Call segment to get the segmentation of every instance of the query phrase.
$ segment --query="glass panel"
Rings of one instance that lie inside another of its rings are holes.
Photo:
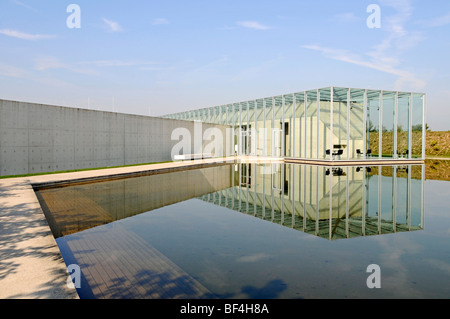
[[[408,158],[410,150],[409,149],[409,134],[410,118],[409,114],[410,102],[410,93],[400,93],[398,97],[398,113],[397,136],[397,153],[399,158]]]
[[[314,219],[316,223],[316,235],[326,238],[330,238],[330,196],[335,196],[336,194],[332,192],[335,191],[331,188],[334,184],[331,174],[331,169],[327,167],[317,167],[316,170],[318,170],[317,175],[317,187],[312,186],[312,188],[316,189],[316,198],[317,206],[316,215]]]
[[[378,156],[379,142],[379,101],[380,103],[379,91],[373,91],[369,90],[367,93],[367,110],[366,131],[367,145],[366,156]]]
[[[233,118],[234,134],[234,153],[237,154],[238,154],[239,150],[238,149],[239,142],[240,126],[240,111],[239,104],[235,103],[233,105],[233,110],[234,114]]]
[[[256,155],[256,139],[255,118],[255,102],[253,101],[249,101],[248,104],[248,130],[247,134],[249,147],[249,151],[250,155]]]
[[[423,104],[424,94],[413,94],[412,107],[412,147],[411,154],[413,158],[422,158],[422,140],[423,136],[422,134],[422,130],[427,128],[423,128]]]
[[[381,167],[382,176],[381,177],[381,208],[380,206],[381,214],[381,218],[383,222],[388,222],[392,224],[393,220],[393,208],[394,202],[393,204],[394,189],[393,170],[394,168],[391,166]],[[392,228],[390,230],[392,233]]]
[[[361,159],[364,155],[364,149],[363,134],[364,126],[363,128],[364,105],[364,90],[355,89],[351,89],[350,94],[350,112],[349,139],[349,143],[348,147],[349,151],[349,159]]]
[[[265,119],[266,117],[265,125],[266,129],[265,134],[265,147],[264,145],[265,151],[267,156],[272,156],[272,132],[273,110],[273,99],[271,98],[266,98],[265,101]]]
[[[412,165],[411,168],[411,226],[414,227],[423,228],[423,209],[422,211],[423,203],[423,187],[422,172],[425,166],[421,165]]]
[[[284,112],[284,144],[285,156],[289,157],[293,156],[293,109],[294,111],[293,102],[293,95],[285,95],[284,97],[285,101]]]
[[[294,157],[305,157],[304,151],[305,139],[305,105],[304,103],[305,95],[302,91],[302,93],[296,93],[295,96],[296,103],[295,116],[295,152]]]
[[[331,126],[331,88],[326,88],[328,89],[319,90],[320,97],[319,110],[319,119],[318,142],[318,157],[322,159],[330,158],[330,140],[331,136],[330,132]]]
[[[221,120],[221,108],[220,106],[216,106],[214,109],[215,111],[214,124],[219,124]]]
[[[396,94],[393,92],[383,92],[382,117],[382,157],[394,157],[394,129],[395,107],[395,102]]]
[[[319,169],[323,171],[323,167],[309,166],[304,166],[304,175],[302,180],[304,187],[303,186],[304,191],[303,198],[304,207],[305,229],[307,233],[317,234],[316,225],[319,221],[318,214],[320,213],[318,204],[318,191],[317,193],[319,182],[322,184],[327,181],[325,179],[325,174],[320,174],[322,175],[320,179],[318,179],[317,174]]]
[[[348,89],[342,88],[334,88],[333,109],[333,147],[332,151],[333,159],[337,160],[342,159],[347,159],[347,97]]]
[[[227,105],[227,119],[226,123],[227,125],[231,125],[232,127],[233,123],[233,107],[230,103],[230,105]]]
[[[209,108],[208,107],[207,112],[208,123],[213,123],[214,119],[214,108]]]
[[[366,213],[365,217],[371,219],[378,218],[378,196],[379,172],[379,167],[366,167],[366,180],[367,190],[366,197],[367,195],[366,209]]]
[[[263,99],[262,101],[261,99],[256,101],[256,118],[257,150],[257,155],[262,156],[264,155],[264,141],[265,135],[264,108]]]
[[[216,109],[217,111],[216,107],[212,107],[210,108],[209,109],[210,114],[210,118],[209,122],[211,123],[215,123],[216,117]]]
[[[317,110],[318,112],[317,105],[317,91],[307,91],[307,98],[306,121],[306,152],[305,157],[310,159],[313,158],[317,158]]]
[[[293,210],[294,224],[293,228],[299,230],[303,230],[303,203],[301,200],[302,197],[301,194],[303,187],[301,187],[301,175],[303,170],[303,166],[299,165],[292,165],[293,175],[293,185],[292,189],[293,195]]]
[[[272,154],[276,157],[283,156],[283,140],[284,142],[283,133],[283,103],[282,96],[276,96],[275,99],[274,117],[272,135]]]
[[[227,124],[227,106],[223,105],[225,106],[220,106],[221,114],[220,124],[224,124],[223,125]]]
[[[345,227],[343,227],[343,222],[346,218],[348,205],[347,198],[348,193],[347,184],[348,172],[348,168],[333,167],[330,172],[332,176],[332,221],[331,219],[332,234],[331,238],[340,237],[346,237],[345,231]]]
[[[350,167],[348,175],[349,183],[349,190],[348,217],[353,219],[360,220],[362,217],[364,212],[363,209],[363,199],[364,193],[363,180],[365,172],[365,167]],[[359,227],[355,229],[349,230],[348,237],[361,236],[361,228]]]
[[[247,103],[245,102],[241,102],[240,105],[240,118],[241,122],[240,129],[240,154],[243,155],[247,155],[248,147],[248,141],[247,137],[248,127],[248,116]]]
[[[396,191],[395,196],[395,202],[396,222],[397,224],[395,229],[400,230],[407,225],[408,219],[408,181],[407,177],[408,175],[408,171],[407,167],[395,167],[396,181],[397,186],[395,190]]]

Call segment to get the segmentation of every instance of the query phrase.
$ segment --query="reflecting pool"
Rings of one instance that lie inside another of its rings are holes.
[[[334,167],[277,163],[259,164],[237,163],[159,174],[41,189],[36,192],[67,265],[79,265],[81,272],[81,286],[77,289],[81,298],[347,298],[448,298],[450,294],[450,217],[447,202],[450,192],[449,181],[426,180],[426,165]],[[366,270],[373,264],[379,265],[381,288],[369,288],[367,282],[371,273]]]

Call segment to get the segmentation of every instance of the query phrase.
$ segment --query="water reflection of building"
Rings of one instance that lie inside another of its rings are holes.
[[[288,227],[331,240],[336,239],[418,230],[423,229],[424,215],[423,197],[424,171],[423,165],[392,166],[360,166],[334,167],[288,164],[243,164],[236,164],[232,173],[233,187],[211,193],[200,197],[203,200]]]

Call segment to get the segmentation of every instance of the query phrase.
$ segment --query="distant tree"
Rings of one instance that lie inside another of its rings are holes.
[[[417,124],[415,125],[412,126],[412,131],[422,131],[422,124]],[[430,131],[430,129],[427,123],[426,125],[426,131]]]
[[[368,127],[368,131],[371,132],[378,132],[378,131],[377,127],[374,126],[372,122],[372,121],[369,120]]]

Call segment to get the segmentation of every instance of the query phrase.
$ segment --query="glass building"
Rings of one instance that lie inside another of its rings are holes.
[[[183,112],[164,116],[168,118],[224,125],[232,129],[232,147],[224,155],[250,155],[330,161],[392,159],[408,160],[425,158],[425,113],[426,101],[425,94],[420,93],[335,87],[318,89],[264,98]]]

